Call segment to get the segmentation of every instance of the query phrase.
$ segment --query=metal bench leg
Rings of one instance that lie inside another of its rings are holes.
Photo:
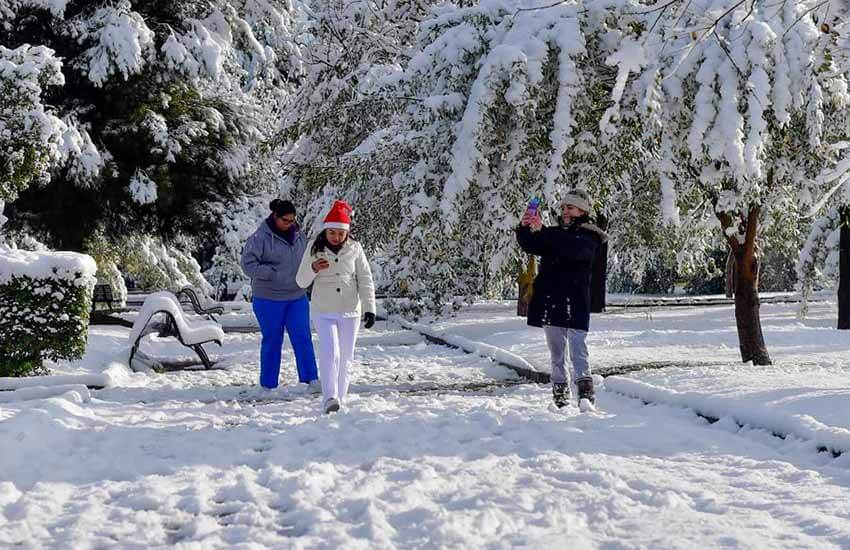
[[[135,356],[139,346],[140,342],[140,338],[139,337],[131,348],[128,361],[128,364],[133,371],[132,364],[134,356]]]
[[[211,369],[212,363],[209,358],[205,350],[201,344],[196,344],[191,346],[195,351],[201,360],[204,365],[206,370]]]

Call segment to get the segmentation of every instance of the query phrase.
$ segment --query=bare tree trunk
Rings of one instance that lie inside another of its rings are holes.
[[[839,248],[840,252],[839,257],[839,283],[837,296],[838,302],[838,313],[837,328],[840,330],[846,330],[850,329],[850,207],[841,207],[841,222]]]
[[[744,242],[740,243],[736,235],[726,236],[734,256],[735,270],[735,284],[734,289],[736,321],[742,362],[752,361],[754,365],[768,365],[772,364],[765,344],[760,321],[758,287],[759,265],[756,242],[760,208],[751,206],[745,217],[738,219],[724,213],[719,215],[725,236],[726,229],[741,222],[745,228]]]
[[[756,365],[772,365],[764,340],[760,320],[760,303],[758,295],[758,272],[759,268],[757,255],[744,253],[736,256],[736,264],[737,270],[735,300],[735,311],[742,361],[751,361]]]
[[[527,317],[528,313],[528,309],[533,293],[533,283],[537,273],[536,256],[529,256],[529,258],[526,270],[521,273],[518,278],[519,292],[517,306],[517,315]]]

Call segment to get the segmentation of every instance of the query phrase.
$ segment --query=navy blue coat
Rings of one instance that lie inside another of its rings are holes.
[[[528,310],[528,324],[537,327],[549,325],[588,331],[591,308],[591,277],[594,262],[608,236],[597,227],[589,223],[587,216],[576,220],[568,226],[546,227],[535,233],[528,226],[520,226],[516,232],[519,245],[527,253],[541,257],[540,268],[533,285],[533,294]]]

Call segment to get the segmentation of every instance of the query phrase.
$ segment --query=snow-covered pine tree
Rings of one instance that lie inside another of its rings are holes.
[[[276,184],[257,146],[273,131],[272,121],[300,73],[291,5],[282,0],[232,0],[167,2],[159,0],[80,1],[0,0],[0,25],[3,29],[3,45],[16,48],[27,42],[49,46],[62,61],[63,85],[49,89],[42,100],[55,108],[55,116],[80,130],[80,153],[51,174],[50,183],[28,189],[7,210],[11,225],[38,225],[48,228],[53,246],[80,251],[96,230],[110,239],[135,234],[157,235],[170,243],[180,235],[194,236],[192,247],[217,235],[218,222],[203,205],[228,200],[255,188],[269,188]]]
[[[96,155],[91,156],[91,141],[86,133],[60,119],[44,100],[50,86],[62,86],[64,82],[60,61],[53,50],[43,46],[31,46],[26,44],[12,50],[0,45],[0,153],[0,229],[6,221],[3,212],[5,203],[15,200],[21,192],[33,183],[42,183],[49,180],[51,170],[58,164],[71,160],[78,166],[96,173],[99,168]]]
[[[718,226],[736,259],[736,315],[742,359],[759,364],[771,363],[761,331],[758,295],[759,239],[764,229],[778,224],[799,225],[801,216],[817,194],[817,174],[838,159],[831,140],[846,131],[845,117],[841,114],[849,101],[844,73],[833,68],[826,53],[835,38],[819,29],[814,19],[818,6],[813,2],[742,2],[734,0],[697,0],[673,3],[654,10],[658,15],[653,38],[645,43],[650,71],[658,67],[660,78],[650,82],[644,97],[656,96],[661,115],[658,135],[661,145],[663,185],[667,202],[688,213],[690,220]]]

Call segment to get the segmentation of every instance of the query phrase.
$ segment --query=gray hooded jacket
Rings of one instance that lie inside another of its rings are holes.
[[[253,297],[282,301],[294,300],[303,297],[306,291],[297,285],[296,278],[298,268],[307,245],[307,239],[300,230],[296,231],[292,245],[274,233],[264,219],[253,235],[247,240],[241,256],[241,268],[251,279]]]

